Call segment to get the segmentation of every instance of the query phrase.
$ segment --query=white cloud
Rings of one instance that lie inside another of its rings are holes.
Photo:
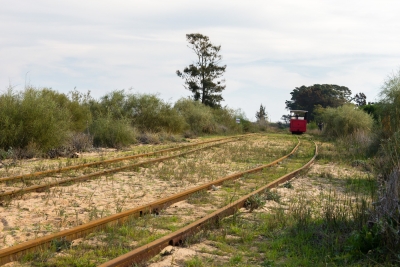
[[[290,98],[290,92],[296,87],[318,83],[332,83],[347,86],[355,93],[363,91],[370,100],[376,96],[385,77],[394,69],[399,67],[400,53],[398,49],[400,24],[398,13],[400,1],[374,1],[314,0],[296,1],[292,0],[246,1],[230,0],[206,1],[121,1],[51,1],[47,0],[29,1],[15,0],[3,5],[0,11],[0,59],[0,89],[8,86],[9,80],[21,90],[27,78],[33,86],[44,86],[65,92],[72,90],[75,86],[82,91],[91,90],[94,97],[99,97],[113,90],[133,87],[136,92],[147,93],[159,92],[162,98],[173,101],[190,93],[182,87],[182,80],[175,76],[176,69],[182,69],[196,58],[186,46],[185,33],[199,32],[209,36],[211,41],[222,46],[221,53],[227,66],[226,78],[227,88],[223,95],[226,101],[222,104],[237,108],[241,107],[251,120],[261,103],[265,104],[272,120],[276,121],[286,112],[284,102]]]

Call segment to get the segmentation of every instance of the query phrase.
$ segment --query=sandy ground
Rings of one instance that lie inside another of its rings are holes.
[[[281,196],[281,200],[279,204],[274,201],[267,201],[263,207],[252,212],[272,213],[277,208],[289,209],[290,204],[296,201],[301,197],[306,196],[308,201],[314,200],[323,194],[327,194],[333,190],[343,194],[344,189],[340,186],[335,186],[324,174],[329,173],[336,179],[342,180],[354,173],[333,164],[319,165],[321,164],[313,164],[306,175],[293,178],[290,182],[294,188],[291,189],[280,186],[274,190]],[[168,246],[146,266],[151,267],[170,267],[185,266],[185,261],[194,257],[197,257],[202,259],[209,258],[222,262],[228,262],[232,255],[216,255],[213,251],[218,250],[216,245],[213,241],[205,240],[204,241],[190,245],[190,247],[184,247]],[[185,201],[181,201],[173,205],[163,212],[166,214],[177,214],[181,215],[185,213],[184,211],[189,209],[194,206]],[[188,220],[195,218],[199,219],[208,213],[211,208],[206,206],[200,209],[197,207],[191,218],[188,218]],[[15,262],[4,265],[7,267],[20,267],[24,265]],[[243,216],[252,216],[248,210],[242,209]],[[83,241],[81,238],[73,242],[73,245],[76,245]],[[96,242],[98,246],[100,241],[92,240],[88,240],[84,242]],[[234,236],[226,238],[239,238]]]
[[[273,190],[281,196],[280,203],[270,200],[261,208],[252,212],[273,213],[277,208],[287,210],[296,203],[312,205],[319,201],[322,202],[326,201],[326,196],[334,194],[337,199],[343,199],[348,197],[343,183],[347,177],[358,175],[366,175],[366,173],[361,171],[345,169],[335,164],[327,164],[323,165],[317,164],[313,164],[306,175],[293,178],[290,182],[293,188],[286,188],[281,186]],[[220,256],[208,253],[217,250],[212,241],[206,240],[187,247],[176,247],[168,246],[158,256],[153,259],[154,262],[147,265],[149,267],[169,267],[186,266],[185,261],[194,257],[203,259],[208,258],[224,262],[228,262],[232,255]],[[240,209],[244,215],[252,216],[248,210]],[[301,198],[304,202],[298,202]],[[230,237],[234,239],[239,237]],[[328,178],[326,174],[330,174]]]
[[[334,164],[313,164],[306,175],[293,178],[290,182],[293,188],[278,187],[274,189],[281,197],[279,205],[276,201],[267,201],[263,207],[252,212],[269,213],[273,212],[278,208],[288,210],[293,203],[297,203],[301,199],[309,203],[324,199],[329,194],[335,193],[336,197],[346,197],[345,189],[342,182],[348,177],[356,175],[366,175],[360,171],[355,173],[354,170],[343,169],[342,167]],[[201,242],[193,244],[188,247],[184,247],[168,246],[146,266],[151,267],[169,267],[186,266],[185,263],[188,259],[195,257],[202,259],[210,258],[222,262],[228,262],[232,255],[216,255],[213,251],[218,250],[216,245],[213,241],[205,240]],[[194,207],[186,201],[181,201],[173,205],[162,213],[174,215],[178,214],[180,215],[185,214],[185,211]],[[213,207],[205,206],[201,208],[196,207],[195,211],[188,220],[198,219],[206,215]],[[17,263],[8,263],[5,267],[19,267],[24,265]],[[242,216],[253,216],[248,210],[241,209]],[[79,244],[83,239],[79,239],[74,241],[73,245]],[[98,242],[95,240],[88,240],[84,242]],[[235,236],[227,236],[227,238],[239,238]]]
[[[134,208],[171,195],[188,188],[196,186],[208,181],[251,167],[252,163],[232,164],[223,160],[223,155],[226,148],[215,148],[208,151],[178,159],[158,164],[154,167],[140,168],[135,171],[124,172],[90,181],[52,188],[48,192],[36,193],[29,193],[0,206],[0,249],[82,224],[95,219],[111,215],[125,210]],[[256,144],[266,147],[270,146],[279,149],[285,145],[282,141],[276,142],[270,140],[252,141]],[[106,158],[122,156],[111,150],[112,155],[102,154]],[[203,176],[197,175],[198,169],[202,170]],[[90,154],[85,156],[92,159],[94,155]],[[180,169],[176,168],[172,167],[179,165]],[[46,162],[46,167],[51,163]]]

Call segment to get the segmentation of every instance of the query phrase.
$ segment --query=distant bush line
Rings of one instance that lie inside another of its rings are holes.
[[[0,159],[11,155],[24,158],[48,154],[56,150],[71,151],[81,151],[86,150],[93,146],[119,148],[140,142],[145,143],[157,143],[166,140],[177,141],[207,134],[234,134],[260,130],[257,126],[247,120],[240,111],[234,110],[227,107],[221,108],[211,108],[197,101],[183,98],[172,104],[164,101],[157,94],[132,94],[121,90],[113,91],[97,100],[91,97],[90,93],[84,94],[75,90],[67,94],[60,93],[50,88],[40,88],[28,87],[21,91],[16,91],[10,87],[5,93],[0,95]],[[235,118],[241,118],[241,123],[237,125]]]

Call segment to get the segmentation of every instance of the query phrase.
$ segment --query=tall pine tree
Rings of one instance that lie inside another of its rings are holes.
[[[222,77],[226,69],[226,65],[221,66],[220,64],[222,57],[219,53],[222,46],[216,46],[211,43],[208,37],[198,33],[194,34],[187,34],[186,38],[189,43],[188,47],[193,50],[197,57],[197,62],[194,63],[184,68],[183,72],[176,70],[177,75],[185,80],[185,88],[191,91],[193,95],[193,99],[201,101],[204,104],[211,107],[220,107],[220,103],[223,99],[221,93],[226,88],[223,84],[225,81]]]

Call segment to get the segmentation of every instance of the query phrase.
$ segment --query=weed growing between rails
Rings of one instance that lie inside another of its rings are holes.
[[[196,184],[212,180],[218,177],[224,176],[231,173],[241,171],[261,165],[276,159],[283,149],[290,152],[298,141],[292,138],[287,142],[282,142],[277,139],[271,139],[263,137],[258,137],[250,140],[239,141],[227,144],[221,147],[215,147],[203,152],[196,154],[183,156],[177,159],[164,162],[158,165],[158,168],[151,168],[149,171],[153,177],[176,184],[176,183],[185,184]],[[243,158],[249,157],[250,154],[255,159],[243,161]],[[274,146],[270,143],[277,144]],[[264,156],[268,153],[268,157]],[[252,153],[253,148],[255,151]]]
[[[31,266],[96,266],[104,262],[157,239],[186,225],[196,219],[204,216],[211,212],[207,204],[194,207],[197,214],[193,215],[194,208],[191,204],[180,203],[169,209],[161,212],[157,215],[149,215],[129,220],[122,225],[118,226],[108,226],[102,231],[97,232],[68,244],[60,251],[56,248],[26,255],[21,263]],[[199,195],[193,198],[198,199]]]
[[[261,139],[250,142],[243,142],[238,145],[228,145],[228,149],[227,153],[229,156],[231,161],[238,163],[245,163],[264,164],[289,153],[293,149],[292,145],[296,145],[297,141],[293,136],[278,135],[268,135],[268,138]],[[212,160],[217,162],[221,160],[217,154]]]
[[[78,158],[61,157],[56,159],[41,158],[23,159],[16,159],[18,158],[0,160],[0,177],[5,177],[14,176],[49,170],[56,170],[74,165],[79,165],[98,162],[107,159],[112,159],[141,154],[154,152],[158,150],[162,150],[182,146],[182,144],[170,143],[165,144],[155,145],[135,145],[121,150],[106,148],[95,148],[88,152],[80,153]]]
[[[135,193],[136,189],[135,184],[140,177],[132,177],[128,171],[128,175],[123,174],[114,176],[106,176],[99,180],[80,184],[71,184],[65,188],[75,188],[77,192],[66,192],[61,200],[57,200],[57,204],[65,207],[65,211],[61,212],[51,205],[48,208],[48,204],[54,202],[56,188],[52,188],[46,191],[44,195],[33,193],[29,195],[34,199],[29,203],[25,203],[27,198],[17,199],[13,202],[19,207],[22,206],[27,211],[23,213],[27,220],[23,221],[13,220],[15,224],[31,222],[37,220],[41,221],[45,220],[47,223],[54,224],[54,229],[63,229],[78,225],[91,220],[98,218],[98,214],[107,214],[120,212],[125,209],[154,199],[161,196],[159,193],[166,194],[170,194],[175,191],[173,187],[169,190],[165,190],[166,184],[160,183],[155,189],[151,183],[151,179],[144,179],[138,183],[141,184],[146,183],[146,188],[139,187],[139,194]],[[87,194],[95,194],[93,201],[81,201],[82,197]],[[38,210],[41,218],[32,218],[30,210]],[[29,239],[28,233],[22,233],[22,237],[18,241],[25,241]],[[66,174],[61,174],[64,176],[68,175],[73,177],[77,175],[75,171],[71,171]],[[149,190],[153,194],[150,198],[144,199],[143,197]],[[4,244],[0,244],[2,246],[8,246],[15,243],[15,241]],[[39,203],[38,194],[44,203],[44,205]],[[13,208],[11,201],[6,206]],[[7,211],[8,217],[12,218],[12,214]],[[102,169],[102,165],[94,168]],[[146,169],[142,168],[144,174],[146,174]],[[114,165],[119,166],[120,162]],[[106,189],[101,191],[101,187]],[[46,235],[46,232],[41,233]]]
[[[222,221],[217,230],[206,232],[196,239],[196,243],[190,243],[187,248],[192,250],[194,256],[183,258],[175,258],[174,262],[181,262],[181,266],[189,266],[194,262],[198,266],[368,266],[392,266],[390,262],[381,264],[377,263],[372,254],[367,254],[362,257],[354,254],[355,248],[359,245],[354,237],[354,229],[359,229],[360,225],[366,225],[371,207],[371,200],[375,197],[376,185],[373,181],[370,173],[361,168],[349,165],[338,165],[332,162],[328,164],[317,163],[312,166],[309,173],[294,179],[278,188],[265,192],[264,197],[252,202],[259,206],[266,200],[266,205],[251,212],[243,210],[235,215]]]
[[[16,190],[34,185],[38,185],[50,183],[55,182],[60,182],[66,178],[70,178],[92,173],[103,169],[118,168],[145,160],[144,158],[133,159],[129,158],[127,159],[123,157],[118,157],[118,159],[110,159],[113,160],[117,160],[114,162],[103,162],[97,161],[89,163],[91,166],[85,166],[82,169],[84,163],[78,163],[75,159],[73,163],[71,159],[66,159],[66,168],[71,167],[74,169],[66,170],[61,170],[62,166],[56,169],[54,168],[47,168],[44,174],[39,174],[37,173],[30,177],[28,173],[23,177],[16,177],[15,181],[10,179],[14,177],[4,177],[7,186],[2,188],[7,191]],[[156,155],[147,155],[148,158],[151,158]],[[185,151],[188,149],[181,149],[181,151]],[[86,159],[83,161],[86,162]]]
[[[203,202],[206,197],[202,196],[199,197],[203,199],[197,203],[201,204],[195,208],[191,207],[187,209],[178,205],[173,208],[176,208],[175,212],[178,212],[180,218],[183,215],[191,217],[187,219],[186,218],[187,222],[183,219],[183,223],[188,223],[192,221],[198,217],[202,217],[206,214],[210,213],[218,207],[213,208]],[[230,199],[234,199],[235,196],[241,194],[240,189],[248,189],[241,192],[246,193],[250,190],[247,188],[247,183],[253,181],[253,188],[257,188],[265,184],[261,179],[255,179],[258,177],[251,177],[254,175],[250,175],[245,177],[244,178],[246,186],[240,186],[240,188],[234,189],[237,191],[230,195],[232,196],[227,195]],[[166,214],[161,213],[159,216],[169,216],[173,218],[175,213],[172,211]],[[155,230],[160,229],[160,227],[162,231],[166,231],[169,229],[163,229],[162,225],[155,227]],[[63,252],[63,255],[71,253],[74,254],[74,252],[67,250]],[[98,237],[91,236],[97,240],[101,237],[102,233],[99,233],[99,235],[95,235]],[[284,168],[280,166],[275,167],[283,171],[289,168]],[[198,213],[199,209],[203,209],[204,211],[203,215]],[[216,202],[214,198],[208,199],[213,203],[221,201],[217,201]],[[216,190],[216,193],[222,192],[225,190]],[[156,220],[160,218],[157,216],[153,218]],[[94,261],[99,259],[97,258],[91,260]],[[257,180],[260,180],[259,184],[257,184]],[[105,249],[99,247],[99,251],[100,249],[104,250]],[[151,222],[146,225],[152,225]],[[53,260],[47,259],[48,262]],[[193,214],[193,210],[195,210],[195,214]],[[86,253],[91,255],[91,252]],[[42,257],[37,256],[38,259]],[[94,255],[98,255],[96,252]],[[307,161],[310,159],[308,157]]]
[[[173,194],[190,186],[194,186],[236,170],[207,163],[210,152],[204,151],[199,151],[189,156],[183,156],[165,163],[168,167],[172,176],[169,180],[153,171],[158,167],[148,165],[131,171],[123,172],[119,174],[104,176],[96,180],[72,184],[67,186],[52,188],[41,193],[30,193],[14,199],[10,199],[6,207],[0,207],[0,212],[9,219],[8,224],[12,227],[19,227],[11,236],[7,227],[3,234],[8,236],[6,243],[0,242],[0,247],[6,247],[29,240],[36,237],[30,234],[38,223],[52,225],[52,232],[67,229],[85,223],[89,221],[142,205],[163,197]],[[38,232],[37,237],[52,233],[45,229]],[[215,149],[213,153],[223,152],[223,146]],[[92,169],[102,170],[103,166],[97,166]],[[25,220],[17,220],[19,215]],[[74,171],[67,175],[76,175]],[[157,166],[163,166],[163,162]]]
[[[55,246],[49,250],[26,255],[21,263],[31,266],[96,266],[110,259],[114,258],[131,250],[143,244],[150,242],[179,227],[181,223],[176,216],[172,216],[161,219],[152,215],[148,215],[129,221],[119,227],[106,227],[103,231],[97,232],[68,244],[63,248],[61,254]]]

